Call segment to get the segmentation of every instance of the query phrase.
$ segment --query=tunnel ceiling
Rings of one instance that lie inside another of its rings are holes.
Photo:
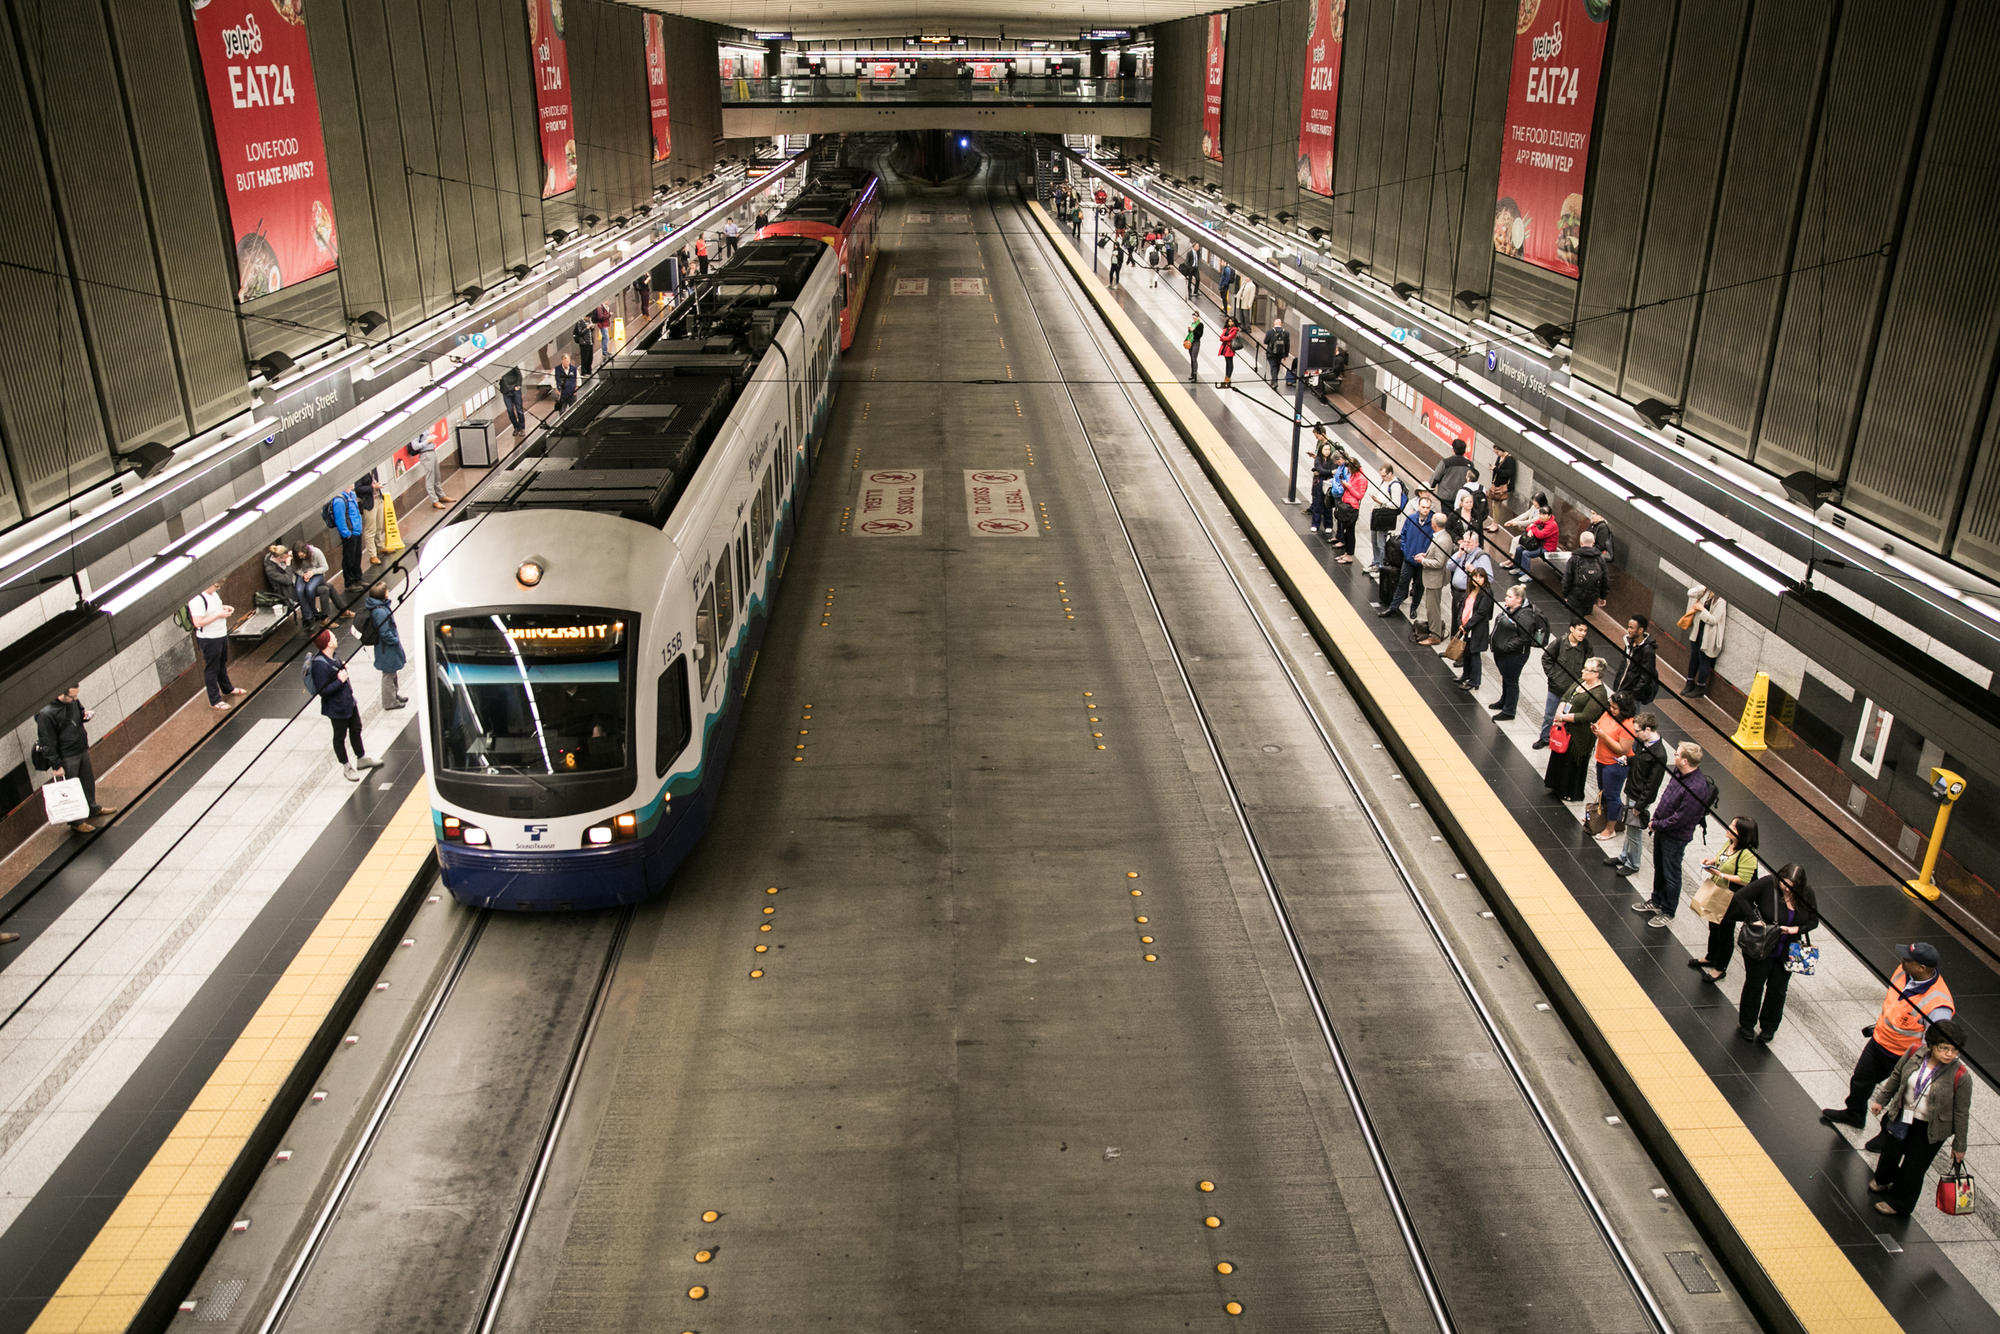
[[[902,35],[953,28],[988,37],[1004,27],[1006,37],[1077,37],[1081,30],[1092,28],[1140,28],[1233,6],[1226,0],[1080,0],[1059,6],[1036,0],[854,0],[626,0],[641,7],[746,30],[786,31],[802,38]]]

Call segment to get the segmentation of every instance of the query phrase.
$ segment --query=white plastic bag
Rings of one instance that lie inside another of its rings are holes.
[[[89,804],[84,795],[81,780],[73,777],[46,783],[41,789],[49,824],[64,824],[82,821],[89,816]]]

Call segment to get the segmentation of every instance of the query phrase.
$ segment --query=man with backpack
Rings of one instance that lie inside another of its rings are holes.
[[[577,347],[580,363],[581,374],[586,377],[592,373],[596,344],[594,328],[588,319],[580,317],[573,325],[571,331],[572,338]]]
[[[1200,248],[1198,243],[1191,243],[1187,251],[1180,259],[1179,270],[1186,280],[1186,295],[1191,302],[1197,300],[1199,294]]]
[[[1635,875],[1639,870],[1646,827],[1650,820],[1650,809],[1666,777],[1671,763],[1665,743],[1659,736],[1656,714],[1642,710],[1631,723],[1637,743],[1628,761],[1628,772],[1623,793],[1626,829],[1622,850],[1604,859],[1620,877]]]
[[[1501,690],[1498,700],[1490,706],[1497,722],[1514,719],[1518,702],[1519,678],[1533,649],[1545,643],[1549,636],[1549,626],[1539,611],[1526,601],[1524,585],[1516,584],[1509,587],[1504,596],[1500,613],[1495,619],[1490,639],[1490,648],[1501,679]]]
[[[1221,266],[1218,276],[1218,305],[1226,315],[1230,309],[1230,301],[1231,293],[1236,281],[1236,274],[1231,265],[1226,260]]]
[[[328,527],[335,531],[341,541],[341,569],[349,593],[360,587],[363,577],[361,560],[363,520],[356,492],[347,490],[339,493],[323,506],[321,517]]]
[[[1631,910],[1649,917],[1648,925],[1658,929],[1670,926],[1682,892],[1682,866],[1685,853],[1697,830],[1705,825],[1707,814],[1719,795],[1712,781],[1699,771],[1704,752],[1695,742],[1682,742],[1674,753],[1665,787],[1648,826],[1654,834],[1654,881],[1651,896],[1635,900]]]
[[[88,737],[85,726],[93,714],[80,703],[80,685],[72,684],[36,713],[36,739],[31,757],[36,768],[47,770],[55,780],[78,779],[88,807],[87,817],[71,823],[72,831],[91,834],[98,827],[90,821],[114,815],[117,809],[100,807],[96,800],[94,772],[88,752]]]
[[[1578,539],[1578,548],[1564,568],[1563,593],[1565,602],[1571,612],[1581,618],[1586,618],[1607,595],[1609,581],[1602,557],[1595,547],[1595,536],[1586,530]]]
[[[1289,332],[1280,318],[1274,316],[1265,340],[1265,355],[1270,369],[1269,382],[1273,388],[1277,388],[1284,359],[1289,353],[1290,347]]]
[[[357,626],[361,646],[373,648],[373,662],[381,677],[382,708],[388,712],[405,707],[410,703],[399,691],[397,675],[406,664],[407,659],[396,625],[392,606],[381,593],[371,590],[364,602]]]
[[[234,608],[220,600],[218,582],[211,581],[203,591],[177,611],[174,618],[177,624],[194,634],[203,655],[205,688],[212,708],[223,711],[229,708],[224,696],[241,696],[247,692],[231,683],[227,670],[229,618],[234,615]]]

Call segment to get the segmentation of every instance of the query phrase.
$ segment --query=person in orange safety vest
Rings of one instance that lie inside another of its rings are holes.
[[[1941,958],[1936,946],[1919,941],[1899,948],[1900,964],[1892,976],[1876,1022],[1864,1031],[1869,1039],[1856,1062],[1845,1107],[1822,1109],[1820,1121],[1859,1128],[1865,1125],[1863,1114],[1874,1087],[1892,1072],[1903,1055],[1919,1046],[1929,1025],[1955,1016],[1952,994],[1940,974]]]

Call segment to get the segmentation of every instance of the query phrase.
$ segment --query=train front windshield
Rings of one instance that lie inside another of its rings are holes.
[[[469,615],[436,621],[432,626],[430,672],[436,752],[440,769],[452,774],[560,776],[611,772],[630,766],[632,618],[596,611],[560,612],[538,611]]]

